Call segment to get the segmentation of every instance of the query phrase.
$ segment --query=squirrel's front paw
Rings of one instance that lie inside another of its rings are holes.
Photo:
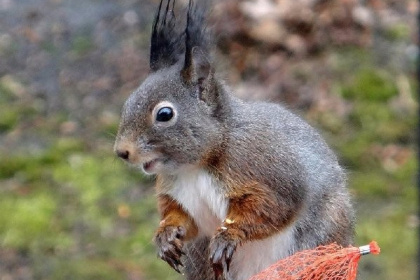
[[[239,242],[236,239],[229,235],[227,230],[222,230],[217,233],[212,239],[210,245],[210,258],[213,268],[215,275],[216,280],[223,274],[225,270],[229,272],[229,267],[232,259],[233,253],[234,253]]]
[[[181,256],[185,253],[182,251],[183,243],[181,239],[185,236],[186,231],[184,227],[178,226],[167,226],[159,229],[154,239],[155,242],[158,247],[158,255],[161,259],[165,261],[175,270],[180,274],[180,265],[182,268]]]

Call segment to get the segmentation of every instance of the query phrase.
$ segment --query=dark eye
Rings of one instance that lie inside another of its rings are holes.
[[[156,121],[161,122],[165,122],[169,121],[173,118],[174,114],[173,109],[169,107],[164,107],[160,109],[159,110],[156,115]]]

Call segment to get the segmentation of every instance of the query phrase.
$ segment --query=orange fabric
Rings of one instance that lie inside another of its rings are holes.
[[[249,279],[250,280],[337,280],[352,280],[356,279],[358,265],[361,255],[361,250],[357,247],[350,247],[344,248],[334,243],[326,246],[320,246],[314,249],[310,250],[301,251],[287,258],[281,260]],[[369,245],[369,250],[371,254],[379,254],[380,249],[376,242],[372,241]]]

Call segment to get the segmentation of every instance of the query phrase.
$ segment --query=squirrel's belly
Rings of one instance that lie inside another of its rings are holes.
[[[291,255],[294,251],[295,246],[294,231],[294,225],[293,225],[272,236],[262,240],[252,241],[244,244],[244,245],[237,248],[234,254],[231,266],[229,273],[230,279],[241,280],[246,280],[279,260]]]
[[[228,207],[228,201],[225,197],[222,191],[222,187],[217,182],[209,173],[200,169],[196,169],[179,175],[168,194],[170,195],[189,213],[196,223],[199,229],[200,235],[212,236],[225,218]]]

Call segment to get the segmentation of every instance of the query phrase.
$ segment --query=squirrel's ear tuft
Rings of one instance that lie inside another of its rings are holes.
[[[196,5],[190,0],[189,3],[187,17],[187,22],[185,30],[185,49],[184,66],[181,74],[183,79],[186,84],[198,84],[201,88],[204,82],[206,81],[211,71],[211,65],[209,59],[209,54],[208,50],[209,46],[209,38],[205,23],[205,10],[202,6],[199,10]]]
[[[179,27],[179,22],[175,17],[175,4],[176,0],[167,0],[164,6],[164,0],[160,0],[159,6],[155,15],[152,29],[150,55],[150,67],[153,72],[165,67],[168,67],[176,63],[180,58],[184,50],[183,39],[184,36]]]

